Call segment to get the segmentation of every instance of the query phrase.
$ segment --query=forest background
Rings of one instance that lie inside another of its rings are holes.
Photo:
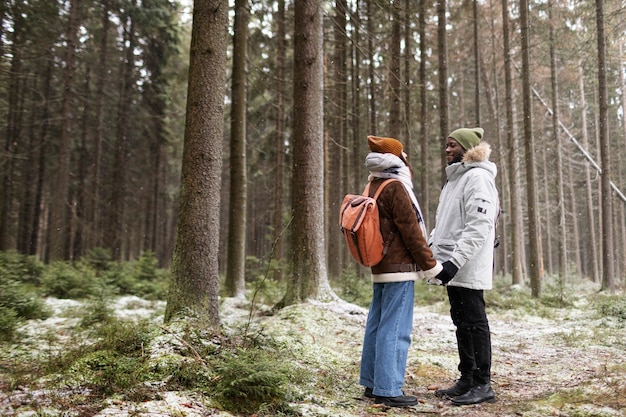
[[[539,291],[538,277],[549,274],[585,276],[611,289],[623,284],[626,267],[626,209],[621,192],[625,189],[626,89],[626,9],[617,1],[408,1],[349,1],[321,2],[323,49],[323,134],[306,140],[323,144],[323,194],[315,197],[323,211],[323,261],[330,280],[356,268],[346,252],[338,226],[338,208],[344,194],[360,192],[368,177],[363,164],[367,134],[397,137],[404,143],[415,172],[416,190],[431,228],[444,169],[443,144],[448,132],[460,126],[482,126],[499,169],[498,182],[502,204],[496,272],[521,285],[530,278],[534,290]],[[192,13],[190,6],[167,0],[67,1],[14,1],[1,3],[0,119],[2,123],[0,249],[32,255],[45,262],[79,259],[95,249],[104,248],[113,260],[131,260],[150,250],[163,268],[171,266],[177,229],[185,128]],[[206,156],[223,162],[212,201],[219,202],[219,274],[234,275],[226,284],[230,296],[242,291],[237,283],[264,273],[258,265],[268,265],[268,275],[282,281],[289,266],[286,255],[294,247],[294,191],[308,188],[307,176],[297,176],[295,141],[299,103],[294,89],[300,85],[293,65],[297,29],[294,3],[282,1],[234,2],[228,16],[229,41],[223,47],[227,57],[223,136],[204,138],[208,142],[222,141],[218,154]],[[209,85],[203,88],[220,96],[221,90]],[[603,188],[602,179],[610,180],[612,189]]]

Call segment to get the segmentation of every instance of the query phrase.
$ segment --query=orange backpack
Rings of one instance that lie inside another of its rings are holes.
[[[365,266],[373,266],[379,263],[385,255],[393,237],[393,235],[388,242],[384,241],[380,231],[379,213],[376,200],[383,189],[388,183],[399,180],[393,179],[386,179],[379,187],[373,197],[369,197],[369,193],[370,183],[368,183],[361,195],[349,194],[344,197],[341,207],[340,216],[340,226],[351,255],[357,262]]]

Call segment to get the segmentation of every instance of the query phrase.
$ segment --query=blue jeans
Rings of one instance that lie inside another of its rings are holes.
[[[403,395],[402,388],[404,381],[408,351],[411,341],[411,337],[414,302],[414,281],[388,283],[373,283],[373,295],[367,320],[362,353],[360,375],[360,384],[366,387],[373,388],[373,394],[377,396],[392,397]]]

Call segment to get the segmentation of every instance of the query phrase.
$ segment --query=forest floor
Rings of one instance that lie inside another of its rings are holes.
[[[598,314],[590,301],[592,293],[577,298],[566,308],[507,308],[488,309],[493,345],[492,383],[497,399],[496,403],[459,407],[435,397],[434,390],[452,384],[457,376],[456,368],[457,356],[454,329],[449,317],[445,301],[415,307],[413,339],[409,354],[405,392],[418,397],[419,405],[408,408],[387,408],[362,397],[363,388],[358,383],[360,353],[367,310],[349,303],[322,303],[310,302],[286,308],[274,314],[258,314],[253,320],[254,328],[288,348],[289,356],[286,360],[297,362],[303,371],[316,375],[309,386],[294,388],[301,394],[289,404],[302,416],[427,416],[431,415],[481,417],[492,416],[561,417],[626,416],[626,324],[623,318]],[[71,331],[77,320],[66,312],[77,307],[78,301],[50,299],[46,302],[56,313],[50,318],[26,324],[21,330],[23,339],[10,349],[0,351],[0,375],[0,415],[25,417],[38,416],[153,417],[175,416],[180,417],[233,416],[217,408],[207,396],[197,392],[164,391],[149,401],[133,402],[119,397],[106,399],[91,407],[78,406],[79,401],[59,401],[65,396],[77,396],[76,390],[64,394],[60,385],[48,386],[45,378],[28,385],[17,386],[9,381],[10,356],[16,358],[39,348],[43,352],[50,348],[48,331],[70,336],[62,343],[72,344]],[[144,301],[135,297],[119,297],[113,309],[121,317],[151,317],[156,321],[161,320],[165,303]],[[250,305],[242,300],[227,299],[222,301],[221,318],[225,328],[234,328],[249,320]],[[426,291],[439,291],[443,289],[427,287]],[[83,393],[83,403],[90,398]]]

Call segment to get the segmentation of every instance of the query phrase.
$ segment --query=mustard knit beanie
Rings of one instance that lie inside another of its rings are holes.
[[[483,137],[484,130],[478,127],[476,128],[461,128],[456,130],[449,134],[449,137],[455,139],[466,151],[478,145]]]
[[[381,153],[390,153],[400,157],[402,156],[403,146],[401,142],[396,139],[392,138],[380,137],[370,135],[366,138],[368,138],[368,143],[369,147],[372,152]]]

